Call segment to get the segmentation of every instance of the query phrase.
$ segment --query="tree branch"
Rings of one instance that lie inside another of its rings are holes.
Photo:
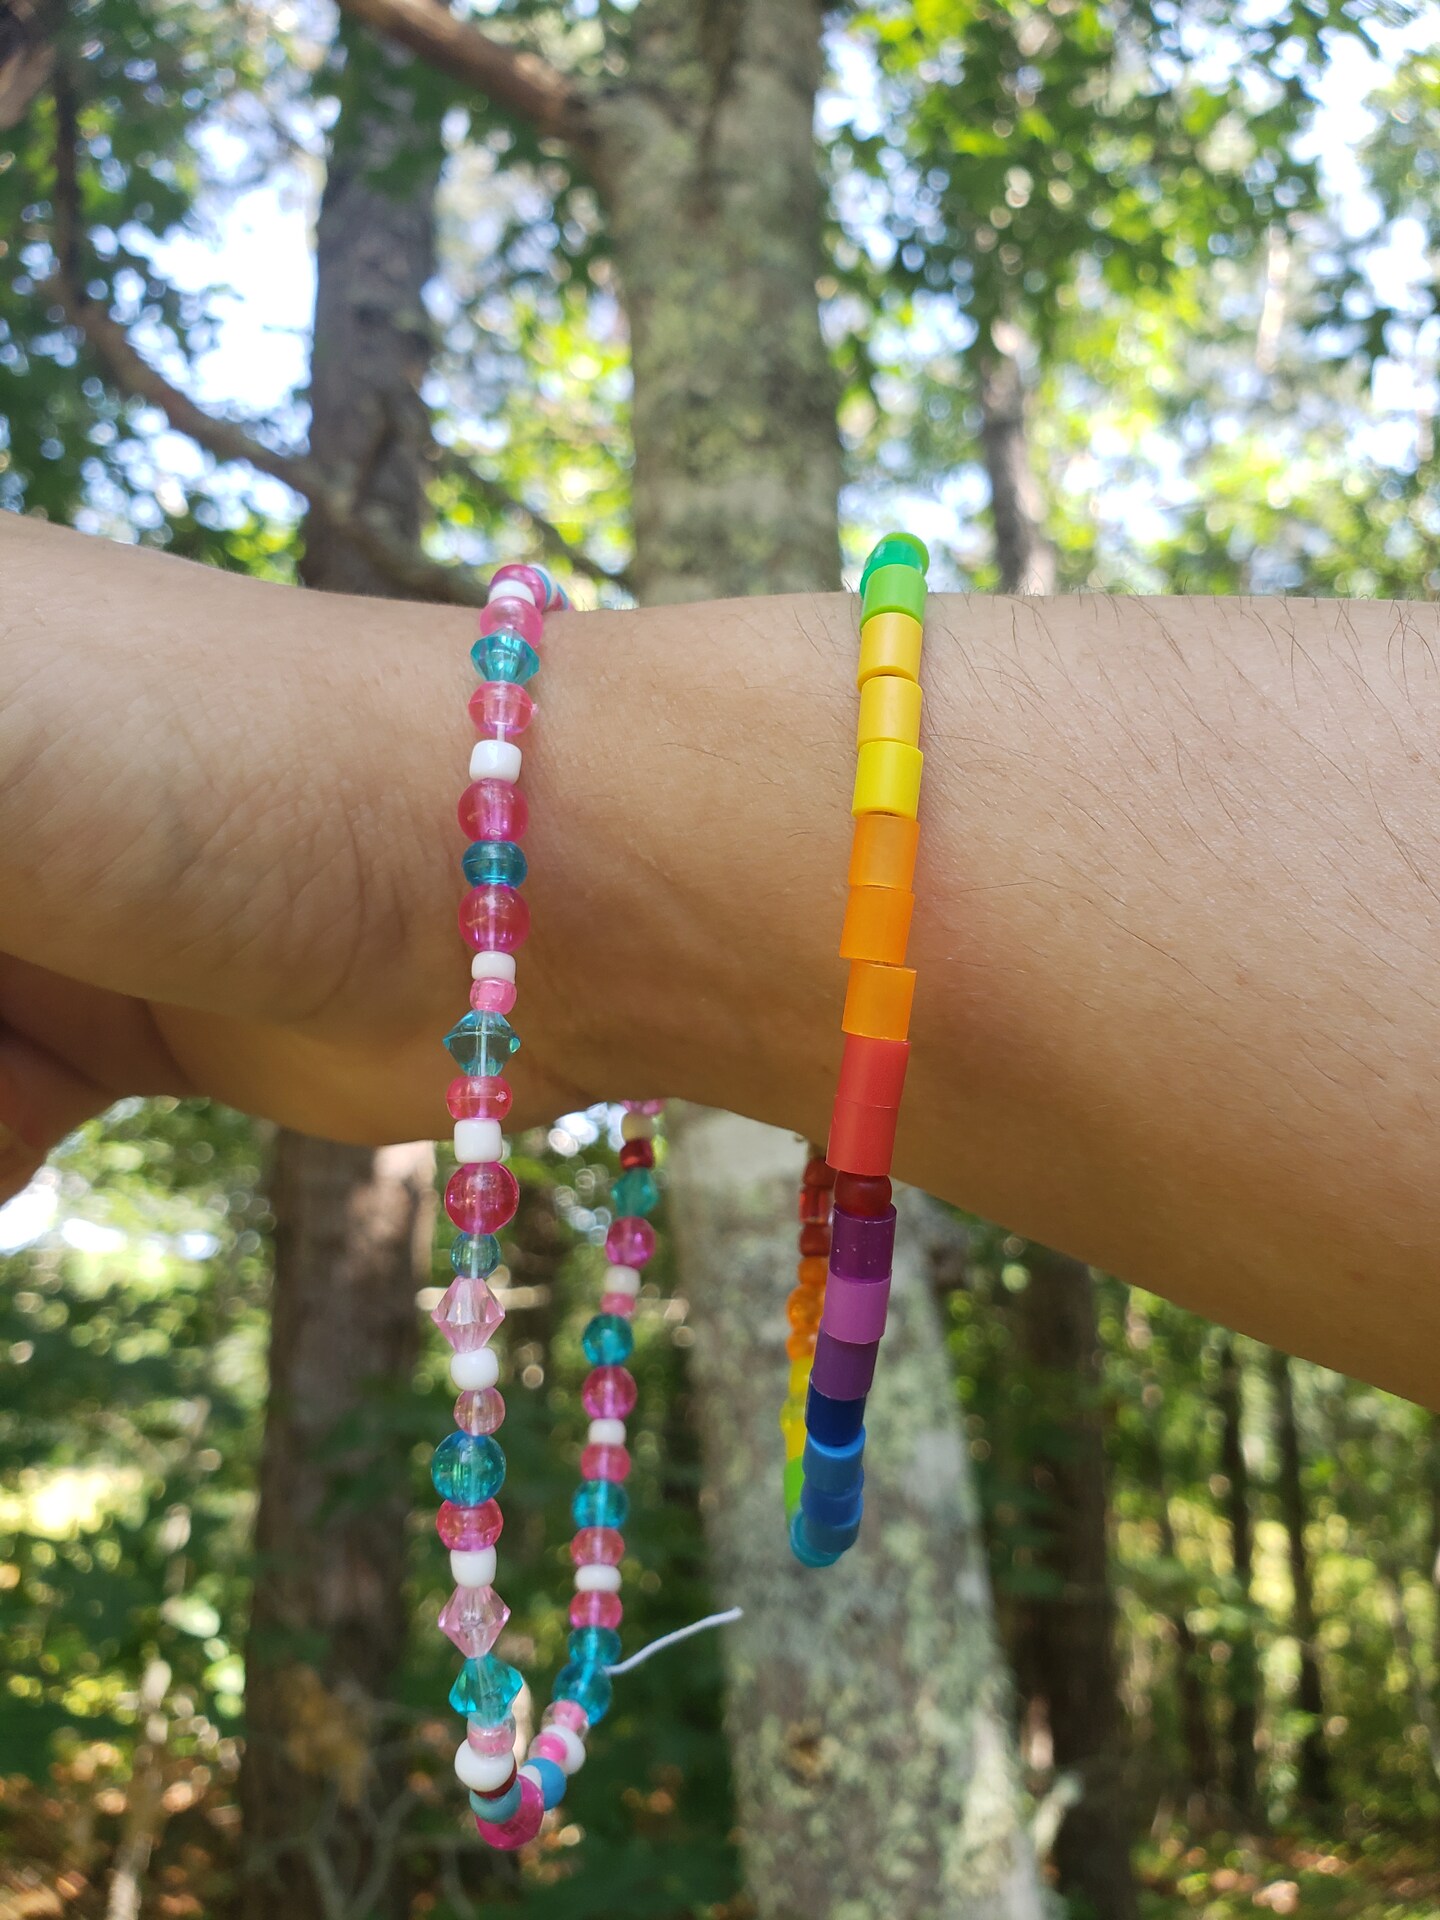
[[[500,483],[478,471],[471,463],[470,457],[454,447],[439,447],[433,456],[437,472],[452,475],[462,484],[472,489],[499,511],[516,514],[528,521],[547,551],[564,560],[574,572],[598,584],[617,586],[624,591],[634,593],[628,569],[608,570],[568,539],[546,515],[511,493]]]

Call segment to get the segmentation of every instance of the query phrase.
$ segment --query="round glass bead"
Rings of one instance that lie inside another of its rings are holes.
[[[510,680],[483,681],[473,692],[469,702],[469,712],[478,733],[504,739],[518,737],[526,731],[534,715],[534,702],[523,686]]]
[[[593,1366],[607,1366],[623,1363],[631,1354],[634,1344],[633,1331],[628,1322],[613,1314],[599,1314],[589,1321],[582,1336],[582,1347],[586,1357]]]
[[[850,1213],[872,1218],[885,1214],[892,1203],[892,1189],[890,1180],[886,1176],[840,1173],[836,1175],[835,1204]]]
[[[473,887],[462,899],[458,912],[460,935],[473,950],[512,952],[519,948],[528,937],[530,918],[529,909],[522,895],[511,886],[489,885]]]
[[[582,1708],[571,1700],[552,1700],[545,1708],[542,1715],[542,1725],[554,1724],[565,1727],[583,1738],[588,1729],[589,1721]]]
[[[472,1436],[486,1435],[495,1432],[503,1423],[506,1411],[503,1396],[493,1387],[462,1392],[456,1400],[453,1415],[457,1429]]]
[[[597,1445],[586,1446],[581,1453],[580,1470],[584,1479],[617,1482],[627,1479],[631,1469],[631,1458],[627,1449],[622,1446]]]
[[[592,1625],[613,1628],[618,1627],[623,1616],[623,1606],[619,1593],[597,1592],[574,1593],[569,1606],[569,1621],[572,1628]]]
[[[630,1511],[628,1497],[622,1485],[608,1481],[584,1481],[578,1488],[572,1500],[572,1517],[577,1529],[596,1527],[622,1529]]]
[[[543,612],[551,610],[549,596],[554,584],[540,568],[525,562],[511,562],[502,564],[490,577],[488,596],[497,599],[504,597],[502,591],[505,582],[513,580],[530,590],[535,605]]]
[[[518,842],[523,839],[529,823],[528,801],[514,783],[495,779],[483,779],[471,784],[461,795],[457,812],[460,827],[470,841],[495,841]]]
[[[540,1758],[549,1759],[559,1764],[569,1755],[568,1743],[554,1730],[540,1732],[530,1743],[530,1760]]]
[[[466,879],[473,886],[495,884],[513,887],[521,885],[527,877],[528,865],[525,854],[517,843],[506,840],[475,840],[466,849],[462,859],[462,868]]]
[[[625,1142],[620,1151],[619,1159],[622,1172],[637,1168],[652,1168],[654,1164],[654,1149],[652,1140],[638,1139]]]
[[[521,1800],[520,1811],[503,1823],[493,1823],[476,1817],[476,1829],[483,1839],[498,1850],[513,1851],[529,1843],[539,1834],[544,1819],[545,1809],[542,1786],[532,1777],[523,1774],[518,1778]]]
[[[489,1755],[505,1754],[513,1751],[517,1731],[515,1719],[508,1715],[503,1719],[492,1724],[473,1718],[467,1723],[467,1741],[476,1751]]]
[[[653,1174],[647,1168],[634,1168],[622,1173],[612,1184],[612,1198],[617,1214],[623,1216],[644,1216],[652,1212],[659,1202],[659,1190]]]
[[[540,658],[534,647],[518,633],[506,631],[484,635],[471,646],[471,658],[476,670],[484,681],[502,681],[523,684],[531,679],[540,668]]]
[[[445,1036],[443,1044],[468,1078],[495,1078],[501,1074],[510,1056],[518,1049],[520,1041],[502,1014],[471,1009]]]
[[[613,1221],[607,1233],[605,1248],[607,1258],[612,1264],[640,1267],[648,1262],[655,1250],[655,1231],[644,1218],[623,1217]]]
[[[476,1508],[491,1500],[503,1484],[505,1477],[505,1455],[492,1437],[453,1432],[436,1449],[431,1462],[431,1480],[442,1499],[463,1507]]]
[[[788,1323],[794,1331],[814,1333],[819,1328],[824,1302],[823,1289],[797,1286],[788,1297],[786,1310]]]
[[[598,1366],[587,1376],[582,1389],[582,1404],[586,1413],[592,1418],[626,1418],[636,1404],[637,1386],[633,1376],[622,1365]]]
[[[618,1632],[602,1627],[584,1627],[570,1631],[568,1648],[571,1661],[584,1665],[610,1666],[620,1661],[621,1643]]]
[[[620,1317],[628,1320],[633,1318],[636,1302],[632,1295],[617,1293],[606,1293],[601,1296],[598,1311],[603,1315]]]
[[[512,1091],[507,1082],[498,1077],[461,1076],[451,1081],[447,1093],[447,1104],[451,1117],[457,1120],[474,1118],[503,1120],[508,1113],[512,1102]]]
[[[460,1233],[453,1241],[450,1250],[450,1258],[453,1270],[459,1276],[475,1279],[484,1279],[494,1272],[501,1262],[500,1242],[491,1234]]]
[[[575,1534],[570,1544],[571,1558],[575,1565],[594,1564],[619,1565],[624,1555],[624,1540],[620,1532],[612,1528],[584,1528]]]
[[[447,1182],[444,1200],[446,1212],[456,1226],[473,1235],[492,1235],[514,1217],[519,1199],[518,1182],[509,1168],[500,1162],[480,1162],[459,1166]]]
[[[472,1009],[479,1012],[490,1012],[506,1015],[513,1009],[517,998],[517,989],[515,983],[496,978],[483,978],[472,983],[470,994],[470,1004]]]
[[[447,1499],[437,1512],[436,1529],[442,1542],[449,1550],[472,1551],[494,1546],[503,1529],[503,1516],[497,1503],[492,1498],[477,1506],[459,1504]]]
[[[540,610],[522,597],[499,595],[489,601],[479,614],[478,631],[482,638],[498,632],[518,635],[537,646],[543,634],[543,622]]]
[[[599,1667],[572,1661],[562,1668],[555,1681],[553,1690],[556,1697],[573,1699],[583,1708],[592,1726],[602,1719],[609,1710],[613,1693],[611,1678]]]

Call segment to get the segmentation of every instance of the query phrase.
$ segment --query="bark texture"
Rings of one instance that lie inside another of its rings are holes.
[[[1225,1505],[1230,1534],[1234,1578],[1241,1602],[1248,1605],[1253,1577],[1253,1539],[1248,1468],[1243,1447],[1243,1375],[1235,1341],[1227,1333],[1221,1344],[1218,1392],[1221,1421],[1221,1469],[1226,1481]],[[1247,1626],[1233,1642],[1227,1675],[1230,1704],[1229,1795],[1237,1813],[1246,1820],[1259,1820],[1259,1801],[1256,1750],[1260,1680],[1259,1667],[1252,1631]]]
[[[1299,1435],[1289,1358],[1273,1348],[1268,1355],[1277,1456],[1279,1468],[1277,1489],[1282,1519],[1286,1530],[1292,1586],[1292,1624],[1300,1655],[1297,1703],[1309,1720],[1301,1747],[1298,1782],[1300,1797],[1311,1807],[1324,1809],[1332,1804],[1333,1792],[1324,1727],[1324,1703],[1318,1659],[1313,1579],[1306,1539],[1306,1514]]]
[[[1001,588],[1003,593],[1048,594],[1055,590],[1055,552],[1043,533],[1039,493],[1030,457],[1026,421],[1026,394],[1022,368],[1009,329],[1001,322],[977,359],[982,445],[991,492],[991,504]]]

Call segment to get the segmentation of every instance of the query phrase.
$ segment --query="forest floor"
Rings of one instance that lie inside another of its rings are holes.
[[[1323,1920],[1440,1920],[1440,1868],[1434,1844],[1377,1834],[1368,1843],[1336,1843],[1298,1832],[1264,1835],[1211,1834],[1201,1840],[1178,1829],[1161,1842],[1143,1848],[1139,1862],[1144,1920],[1171,1920],[1180,1915],[1198,1915],[1207,1920],[1231,1920],[1265,1914]]]

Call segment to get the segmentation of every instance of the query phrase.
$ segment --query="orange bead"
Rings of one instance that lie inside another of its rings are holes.
[[[907,1039],[916,975],[913,969],[856,960],[851,962],[849,983],[841,1023],[844,1033],[886,1040]]]
[[[918,822],[904,815],[869,813],[855,816],[848,880],[851,886],[889,887],[907,891],[912,888],[919,833]]]
[[[796,1287],[789,1296],[787,1302],[787,1318],[791,1326],[796,1332],[813,1333],[818,1330],[823,1309],[823,1296],[818,1290]]]
[[[828,1260],[820,1257],[808,1257],[798,1262],[797,1281],[801,1287],[823,1289],[828,1275]]]
[[[885,888],[851,886],[849,893],[839,952],[842,958],[899,966],[904,962],[915,895],[911,892]]]
[[[791,1361],[808,1360],[814,1355],[816,1341],[815,1332],[807,1333],[792,1332],[787,1339],[785,1349],[787,1356]]]

